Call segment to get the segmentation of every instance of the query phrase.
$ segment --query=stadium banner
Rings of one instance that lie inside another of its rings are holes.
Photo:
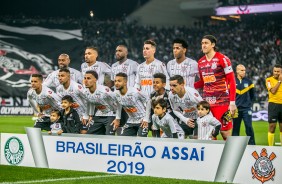
[[[46,76],[52,72],[57,66],[57,59],[60,54],[64,53],[69,54],[71,61],[71,67],[78,69],[81,63],[83,49],[83,45],[81,29],[74,28],[66,29],[56,28],[56,26],[50,27],[52,26],[47,24],[42,26],[36,25],[16,25],[18,24],[8,25],[0,22],[0,82],[1,88],[0,93],[0,97],[6,98],[13,97],[18,97],[25,98],[30,85],[30,75],[39,73]]]
[[[29,107],[25,107],[13,106],[0,106],[0,116],[3,115],[33,115],[34,113],[34,112],[33,108]]]
[[[76,135],[72,134],[57,136],[42,134],[38,134],[37,130],[29,130],[28,135],[22,134],[13,134],[1,133],[1,164],[37,167],[47,167],[51,168],[112,173],[113,174],[127,174],[168,178],[188,179],[210,181],[224,181],[238,183],[282,183],[282,175],[277,173],[282,173],[282,147],[254,146],[246,145],[248,141],[248,137],[241,136],[228,138],[226,143],[222,141],[177,140],[175,139],[165,139],[134,137],[119,137],[91,135]],[[34,139],[42,136],[41,140],[34,142],[30,139]],[[9,161],[12,157],[13,162]],[[32,162],[29,160],[38,160]],[[25,164],[29,162],[30,165]]]

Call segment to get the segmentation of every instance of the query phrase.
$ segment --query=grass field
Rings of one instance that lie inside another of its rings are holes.
[[[3,133],[25,133],[24,127],[32,127],[34,123],[30,116],[0,116],[0,132]],[[259,145],[267,145],[267,137],[268,123],[263,121],[259,121],[257,122],[253,122],[253,127],[255,132],[255,136],[256,144]],[[280,142],[278,124],[277,126],[275,136],[275,140],[276,142]],[[246,135],[245,130],[244,123],[242,123],[241,126],[241,131],[240,135]],[[221,136],[218,136],[219,139],[221,139]]]
[[[209,183],[213,183],[215,182],[194,181],[190,180],[168,179],[152,177],[129,176],[127,175],[112,175],[105,173],[86,172],[76,171],[62,170],[48,169],[34,168],[14,166],[8,166],[0,165],[0,184],[5,183],[69,183],[99,183],[104,184],[108,183],[123,184],[135,183],[142,184],[158,183],[171,184],[178,184],[187,183],[192,184]],[[0,133],[25,133],[24,127],[32,127],[34,123],[30,116],[2,116],[0,119]],[[254,122],[253,125],[255,132],[255,137],[257,145],[267,145],[267,136],[268,122]],[[277,129],[275,137],[276,142],[279,142],[279,134]],[[245,135],[244,130],[244,126],[242,122],[241,135]]]
[[[149,184],[153,183],[157,184],[161,183],[162,184],[188,184],[186,183],[193,184],[207,184],[212,182],[197,181],[187,180],[171,179],[151,177],[140,176],[118,175],[112,175],[104,173],[86,172],[77,171],[61,170],[50,169],[34,168],[14,166],[8,166],[0,165],[0,184],[5,183],[50,183],[50,182],[55,183],[68,183],[83,184],[88,183],[111,184],[111,183],[118,184],[130,184],[134,183],[143,184]]]

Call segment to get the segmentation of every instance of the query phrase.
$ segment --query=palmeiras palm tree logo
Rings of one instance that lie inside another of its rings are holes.
[[[17,165],[23,160],[24,154],[24,148],[22,143],[20,139],[16,137],[10,137],[5,144],[4,151],[5,157],[8,162],[12,165]]]
[[[272,160],[276,158],[276,154],[272,152],[269,156],[268,158],[268,155],[267,150],[264,148],[261,150],[260,157],[256,151],[253,152],[252,155],[256,160],[256,161],[254,165],[251,170],[251,171],[253,175],[253,179],[255,178],[260,181],[261,181],[262,184],[267,181],[270,180],[274,180],[275,172],[275,168],[273,167]]]

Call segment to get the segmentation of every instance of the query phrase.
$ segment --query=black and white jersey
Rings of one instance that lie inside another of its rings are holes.
[[[59,71],[61,69],[57,69],[59,70],[54,71],[48,75],[46,79],[43,81],[43,85],[44,85],[50,88],[53,87],[53,88],[57,88],[60,84],[58,77]],[[70,79],[78,83],[82,84],[83,78],[82,73],[79,71],[75,69],[69,67],[68,70],[69,68],[70,74]]]
[[[198,64],[196,61],[186,57],[186,58],[183,62],[179,63],[177,63],[176,59],[174,59],[168,62],[167,65],[167,70],[170,78],[171,77],[175,75],[179,75],[183,77],[185,82],[185,86],[188,86],[194,88],[195,78],[197,76],[199,76],[198,65]]]
[[[198,139],[205,140],[211,140],[211,136],[212,132],[215,128],[217,126],[222,124],[213,116],[211,112],[210,113],[202,117],[198,117],[197,119],[198,129]]]
[[[97,85],[97,86],[96,90],[92,93],[87,88],[85,91],[85,95],[87,102],[87,109],[88,115],[94,115],[95,109],[97,109],[95,116],[115,116],[115,112],[117,108],[117,105],[115,100],[115,96],[114,92],[111,91],[110,88],[102,85]]]
[[[128,115],[129,117],[127,121],[127,123],[136,123],[134,124],[141,123],[141,122],[145,116],[146,112],[146,110],[145,106],[148,100],[148,97],[142,93],[142,92],[137,89],[133,87],[129,87],[127,92],[125,95],[121,95],[119,90],[116,90],[115,93],[115,97],[117,101],[118,105],[116,119],[120,119],[121,113],[121,108],[123,108]]]
[[[136,80],[134,87],[141,90],[142,92],[148,96],[153,92],[153,79],[154,79],[153,75],[156,73],[162,73],[166,75],[166,80],[167,78],[166,85],[166,89],[169,89],[169,78],[166,67],[164,63],[156,59],[154,61],[149,64],[146,64],[146,62],[144,62],[138,66]]]
[[[129,87],[133,87],[135,83],[136,78],[137,70],[139,64],[137,62],[130,59],[127,59],[127,60],[120,64],[120,62],[119,61],[113,64],[111,68],[111,80],[114,81],[116,73],[123,73],[127,74],[127,86]]]
[[[81,71],[83,76],[84,78],[84,76],[86,72],[86,71],[93,70],[97,72],[98,76],[98,81],[97,79],[98,84],[104,85],[102,84],[104,84],[105,74],[109,75],[110,77],[111,75],[111,68],[108,64],[104,62],[96,61],[93,65],[89,66],[88,65],[85,61],[85,63],[82,63],[81,67]]]
[[[40,94],[37,94],[35,90],[31,88],[27,93],[27,98],[30,104],[34,111],[38,113],[40,112],[44,114],[45,115],[49,116],[53,108],[54,109],[60,109],[60,98],[54,91],[47,87],[43,85],[42,86],[42,90]]]
[[[86,111],[86,102],[84,94],[84,87],[76,82],[71,80],[70,82],[70,86],[66,90],[63,85],[59,85],[56,89],[56,91],[59,97],[60,97],[60,102],[62,98],[63,97],[67,95],[68,95],[72,96],[73,100],[78,104],[78,107],[75,108],[77,111],[80,117],[85,116],[87,116]]]
[[[171,106],[173,110],[173,112],[179,119],[185,123],[190,119],[197,119],[198,115],[197,112],[197,103],[198,103],[203,100],[202,98],[196,89],[189,87],[185,87],[185,93],[183,97],[181,99],[176,93],[175,95],[171,92],[170,91],[169,97],[170,103],[171,101]]]
[[[162,129],[163,133],[161,137],[166,138],[166,137],[171,138],[173,138],[173,134],[176,133],[180,136],[177,137],[180,139],[184,139],[184,132],[177,122],[175,120],[170,114],[166,113],[164,117],[160,118],[154,114],[153,113],[152,120],[153,125],[152,128],[154,130],[158,130]]]

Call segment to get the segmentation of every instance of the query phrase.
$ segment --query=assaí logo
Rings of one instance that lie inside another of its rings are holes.
[[[22,143],[20,139],[16,137],[10,137],[5,144],[4,151],[5,157],[8,162],[12,165],[17,165],[23,160],[24,154],[24,148]]]
[[[262,184],[270,180],[274,180],[275,173],[275,169],[273,166],[272,161],[276,158],[276,154],[272,152],[269,156],[268,158],[268,154],[267,151],[264,147],[261,151],[260,156],[255,150],[252,154],[252,155],[256,160],[256,161],[254,165],[251,170],[251,171],[253,175],[253,179],[255,178],[261,182]]]

